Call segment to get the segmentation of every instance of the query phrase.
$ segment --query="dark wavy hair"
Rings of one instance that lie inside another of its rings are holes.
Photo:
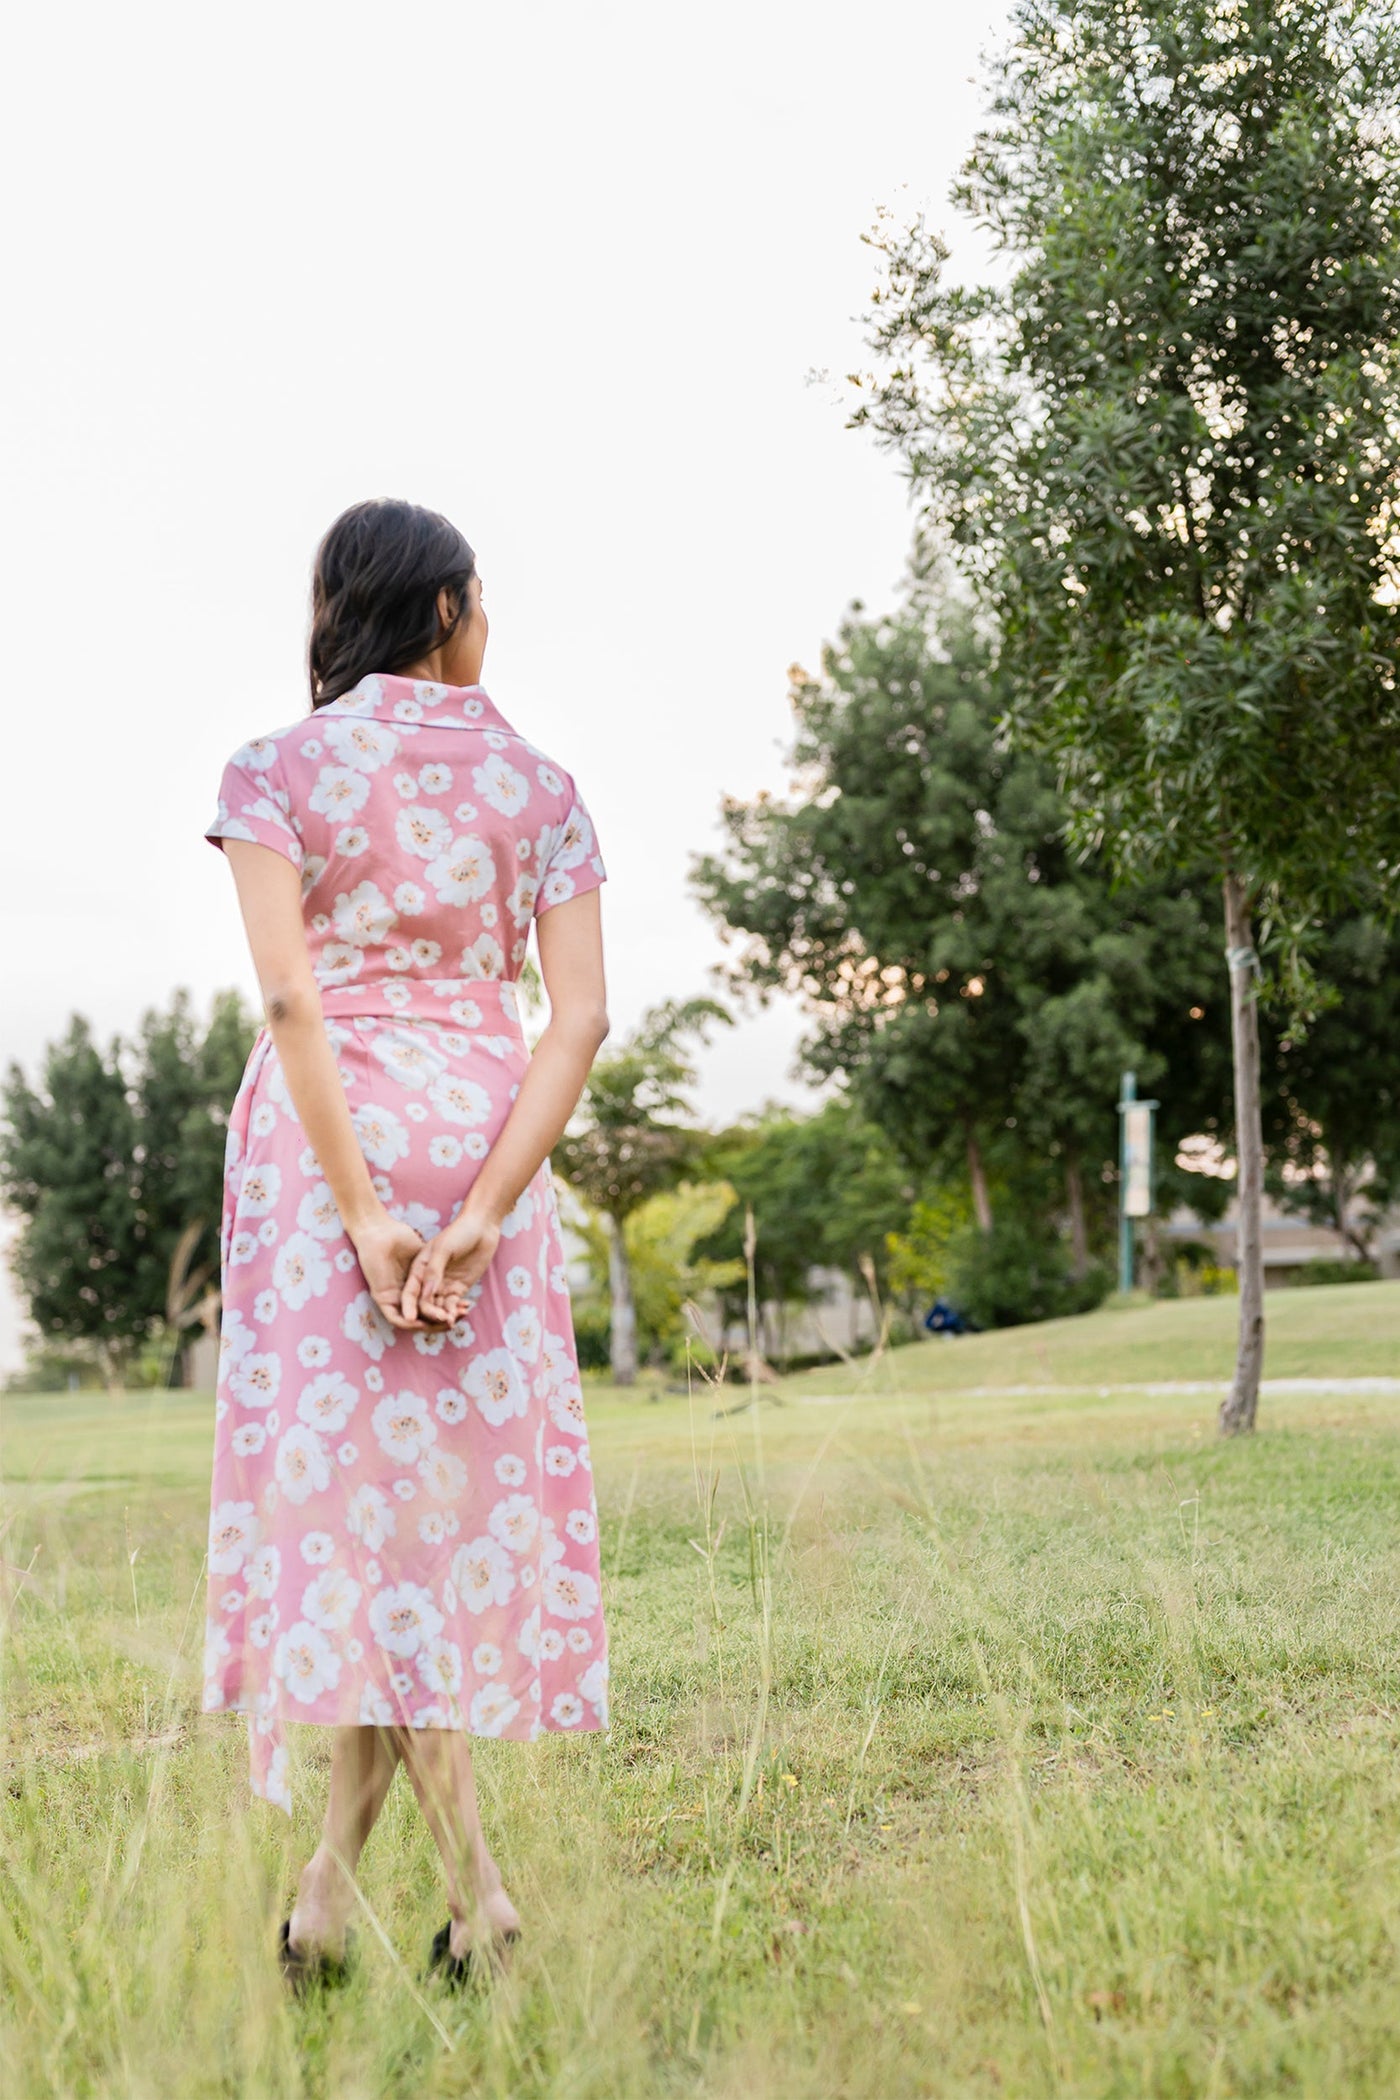
[[[314,563],[308,665],[313,711],[352,690],[366,674],[399,672],[454,633],[467,613],[467,586],[476,569],[475,553],[459,530],[440,514],[399,499],[374,499],[353,505],[334,521],[318,547]],[[454,594],[455,610],[450,626],[443,628],[435,600],[444,586]]]

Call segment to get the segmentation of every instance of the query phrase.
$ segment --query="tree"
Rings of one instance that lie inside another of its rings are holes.
[[[776,1106],[718,1135],[707,1150],[707,1169],[732,1185],[739,1199],[722,1226],[703,1245],[708,1255],[742,1264],[745,1211],[753,1211],[756,1232],[754,1262],[758,1297],[781,1306],[807,1296],[809,1271],[815,1267],[843,1270],[861,1287],[862,1261],[871,1262],[882,1285],[888,1272],[888,1236],[905,1224],[916,1189],[909,1168],[881,1130],[846,1097],[837,1097],[806,1117]]]
[[[207,1029],[195,1025],[186,994],[177,991],[168,1014],[147,1013],[134,1045],[115,1037],[105,1053],[99,1050],[84,1019],[74,1017],[66,1038],[46,1051],[37,1087],[13,1064],[5,1084],[0,1135],[0,1192],[23,1220],[11,1266],[43,1337],[97,1348],[110,1384],[118,1382],[132,1347],[165,1325],[178,1298],[182,1313],[216,1271],[227,1119],[255,1027],[235,993],[220,994]]]
[[[683,1047],[688,1039],[703,1038],[712,1023],[730,1023],[729,1011],[711,998],[661,1004],[649,1010],[628,1041],[594,1063],[576,1120],[555,1148],[554,1159],[564,1177],[603,1218],[608,1233],[611,1312],[610,1364],[615,1384],[634,1384],[637,1367],[636,1311],[625,1234],[626,1221],[648,1198],[682,1181],[699,1157],[704,1135],[696,1129],[687,1092],[698,1076]]]
[[[999,284],[966,290],[944,284],[945,245],[920,224],[879,234],[886,267],[871,321],[879,367],[857,416],[900,452],[928,505],[928,531],[949,541],[998,628],[1012,733],[1053,758],[1074,811],[1073,836],[1127,866],[1215,859],[1223,900],[1233,1034],[1240,1227],[1240,1344],[1221,1429],[1253,1427],[1262,1359],[1261,1134],[1256,938],[1272,937],[1301,1002],[1307,990],[1297,962],[1308,927],[1377,871],[1392,894],[1400,877],[1400,711],[1395,676],[1400,287],[1400,37],[1392,10],[1370,0],[1117,0],[1021,0],[991,111],[956,193],[1008,260]]]
[[[1339,1232],[1363,1261],[1373,1257],[1375,1232],[1386,1209],[1400,1193],[1400,943],[1374,920],[1359,916],[1328,927],[1323,968],[1332,999],[1302,1035],[1267,1042],[1264,1129],[1269,1152],[1271,1193],[1286,1207]]]
[[[991,1230],[995,1185],[1043,1203],[1045,1162],[1058,1178],[1079,1274],[1088,1269],[1092,1192],[1116,1173],[1119,1076],[1128,1065],[1160,1096],[1163,1148],[1169,1158],[1186,1135],[1220,1129],[1228,1101],[1228,1053],[1222,1002],[1199,992],[1215,956],[1200,883],[1174,876],[1114,887],[1101,863],[1077,861],[1064,847],[1064,810],[1049,770],[1036,757],[1004,749],[996,731],[1002,705],[975,632],[953,613],[932,638],[917,606],[890,622],[849,618],[824,657],[822,678],[795,677],[794,796],[724,803],[725,851],[697,860],[693,881],[736,949],[729,977],[766,997],[779,988],[799,996],[816,1022],[802,1053],[814,1076],[845,1078],[865,1119],[878,1125],[919,1184],[931,1178],[966,1182],[979,1226]],[[723,1169],[743,1192],[741,1165],[727,1160]]]

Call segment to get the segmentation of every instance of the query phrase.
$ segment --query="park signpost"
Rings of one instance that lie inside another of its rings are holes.
[[[1121,1097],[1117,1105],[1120,1118],[1120,1173],[1119,1290],[1128,1293],[1134,1285],[1134,1219],[1152,1215],[1154,1190],[1153,1158],[1156,1100],[1138,1100],[1135,1073],[1130,1071],[1123,1076]]]

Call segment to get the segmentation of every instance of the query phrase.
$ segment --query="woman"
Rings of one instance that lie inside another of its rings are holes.
[[[267,1014],[231,1114],[222,1237],[223,1328],[212,1486],[205,1708],[249,1715],[253,1791],[289,1811],[288,1720],[334,1729],[325,1829],[281,1933],[281,1963],[295,1985],[342,1966],[357,1859],[402,1760],[444,1861],[450,1914],[431,1959],[460,1981],[476,1954],[496,1966],[521,1925],[482,1833],[468,1739],[609,1728],[595,1500],[549,1152],[573,1111],[607,1028],[598,889],[606,874],[573,780],[510,727],[479,685],[488,629],[472,548],[446,519],[404,502],[357,504],[325,536],[314,565],[309,717],[244,745],[226,767],[211,837],[230,862]],[[533,919],[551,1015],[532,1057],[522,1036],[516,988]]]

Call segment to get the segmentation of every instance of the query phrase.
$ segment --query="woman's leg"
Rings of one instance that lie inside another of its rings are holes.
[[[487,1846],[481,1822],[468,1734],[448,1729],[395,1730],[395,1741],[443,1862],[451,1921],[450,1951],[455,1958],[464,1958],[473,1941],[520,1930],[520,1917],[503,1887],[500,1871]]]
[[[354,1878],[363,1847],[382,1807],[399,1761],[399,1749],[393,1731],[370,1726],[343,1726],[334,1731],[330,1786],[321,1843],[302,1873],[288,1933],[291,1946],[298,1951],[316,1950],[336,1959],[343,1953],[345,1929],[354,1906]]]

